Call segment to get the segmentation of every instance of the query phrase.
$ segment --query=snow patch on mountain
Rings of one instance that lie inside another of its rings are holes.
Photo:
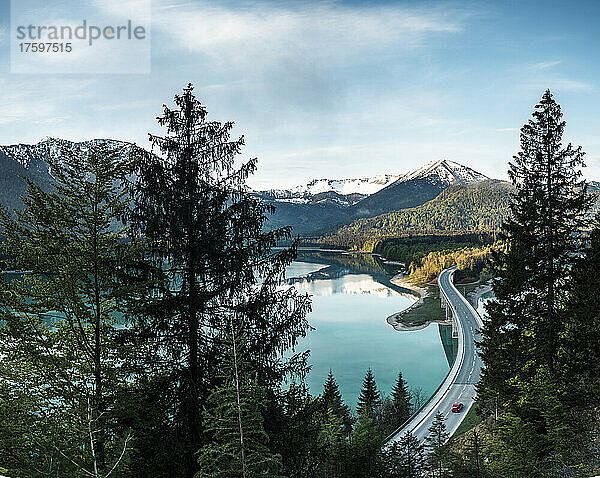
[[[414,179],[423,179],[427,178],[437,180],[442,183],[448,185],[463,185],[483,181],[490,178],[470,168],[455,162],[446,160],[438,160],[432,161],[421,167],[401,177],[397,182],[402,182]]]
[[[47,161],[49,160],[60,161],[65,151],[72,150],[80,150],[85,154],[94,145],[104,145],[111,150],[118,150],[120,155],[124,156],[129,154],[136,146],[132,143],[117,140],[107,139],[93,139],[88,141],[76,142],[50,137],[46,137],[35,144],[0,145],[0,153],[17,162],[27,169],[49,172]]]
[[[334,202],[347,206],[353,204],[395,182],[401,176],[397,175],[384,174],[373,177],[354,179],[315,179],[306,184],[296,186],[290,189],[274,189],[260,192],[265,196],[280,202],[303,203],[315,202],[317,203],[327,201]]]
[[[316,179],[311,181],[307,184],[294,187],[289,191],[293,194],[305,194],[314,195],[327,192],[335,192],[342,195],[357,194],[368,195],[373,194],[398,179],[399,175],[382,174],[371,178],[349,179]]]

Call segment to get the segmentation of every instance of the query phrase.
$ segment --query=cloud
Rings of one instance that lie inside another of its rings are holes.
[[[72,79],[45,77],[44,82],[36,81],[35,76],[28,79],[21,77],[9,77],[9,79],[0,78],[0,89],[3,93],[3,107],[0,113],[0,124],[7,124],[21,122],[49,125],[61,123],[71,118],[71,114],[65,114],[63,102],[64,98],[56,97],[56,91],[68,91],[70,100],[78,101],[89,98],[91,94],[89,88],[93,82],[89,80],[85,81],[76,79]]]
[[[588,82],[563,78],[553,78],[542,78],[526,82],[522,86],[527,89],[533,89],[537,91],[544,91],[545,89],[549,89],[554,92],[558,91],[577,92],[584,92],[589,93],[597,91],[594,85]]]
[[[531,65],[530,69],[537,70],[546,70],[554,67],[555,66],[559,65],[561,63],[560,59],[555,61],[548,61],[536,63],[532,65]]]
[[[461,15],[446,8],[411,9],[394,6],[351,8],[342,5],[313,3],[294,8],[280,6],[263,2],[245,9],[216,6],[211,2],[196,2],[192,4],[173,4],[162,1],[153,12],[153,26],[164,34],[172,43],[172,50],[186,49],[230,64],[234,61],[259,59],[263,62],[271,57],[298,57],[310,51],[312,56],[342,59],[364,52],[394,44],[402,49],[411,49],[420,46],[427,35],[438,33],[454,33],[462,30]]]

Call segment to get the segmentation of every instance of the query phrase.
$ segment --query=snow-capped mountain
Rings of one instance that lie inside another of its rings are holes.
[[[288,189],[274,189],[257,192],[264,199],[297,204],[304,204],[333,201],[345,206],[351,206],[358,203],[367,197],[375,194],[391,185],[409,181],[423,179],[445,187],[455,185],[473,183],[489,179],[484,175],[468,167],[452,161],[444,160],[436,160],[403,175],[388,174],[358,179],[315,179],[305,184]]]
[[[320,194],[332,192],[342,195],[356,194],[366,196],[372,195],[395,182],[402,182],[418,178],[429,178],[447,185],[466,184],[486,180],[488,177],[468,167],[449,160],[435,160],[404,175],[384,174],[368,178],[352,179],[315,179],[305,184],[288,189],[273,189],[261,192],[268,193],[274,198],[280,199],[303,198]]]
[[[276,211],[272,219],[274,225],[281,226],[288,224],[293,225],[297,233],[305,233],[325,228],[333,224],[347,222],[360,217],[368,217],[392,211],[420,205],[434,198],[447,187],[474,183],[488,179],[485,175],[458,163],[446,160],[436,160],[405,174],[389,174],[360,179],[315,179],[306,184],[287,189],[274,189],[266,191],[254,192],[257,196],[276,205]]]
[[[316,179],[294,188],[252,192],[256,196],[277,206],[276,211],[271,218],[272,227],[292,225],[295,233],[308,234],[351,221],[361,217],[370,217],[392,211],[420,205],[434,198],[447,187],[468,184],[489,179],[482,174],[458,163],[446,160],[438,160],[429,163],[406,174],[388,174],[356,179]],[[21,198],[25,191],[24,177],[44,188],[49,187],[53,180],[49,168],[48,162],[60,160],[66,150],[78,149],[85,153],[93,145],[102,144],[124,156],[130,154],[137,146],[131,143],[109,139],[97,139],[81,142],[75,142],[54,138],[45,138],[36,144],[21,144],[0,146],[0,203],[12,208],[22,207]]]
[[[390,184],[399,178],[399,175],[380,175],[368,178],[354,179],[316,179],[309,182],[308,184],[294,187],[289,191],[293,194],[309,194],[313,195],[328,192],[335,192],[342,195],[357,194],[369,195],[374,193]]]
[[[127,155],[136,147],[134,144],[116,140],[106,139],[97,139],[81,142],[75,142],[54,138],[46,138],[35,144],[0,145],[0,204],[12,208],[22,208],[21,196],[25,195],[26,185],[22,178],[26,178],[45,189],[49,188],[53,179],[50,172],[48,161],[53,160],[59,163],[65,150],[79,149],[85,154],[93,144],[105,144],[109,149],[118,151],[121,156]]]
[[[263,197],[281,202],[287,202],[299,204],[305,204],[313,202],[326,201],[334,201],[346,206],[352,205],[364,198],[382,189],[397,180],[401,176],[385,174],[368,178],[352,179],[315,179],[305,184],[296,186],[290,189],[274,189],[258,192]]]
[[[80,149],[85,152],[93,145],[103,144],[112,150],[121,150],[123,155],[129,154],[135,146],[134,144],[112,139],[93,139],[88,141],[78,142],[74,142],[56,138],[47,137],[35,144],[0,145],[0,154],[2,154],[8,159],[15,161],[27,170],[46,171],[48,170],[47,160],[60,160],[64,150]]]
[[[446,160],[437,160],[428,163],[402,176],[396,181],[352,206],[352,214],[355,218],[364,217],[370,217],[401,209],[415,207],[433,199],[447,187],[465,185],[475,183],[489,179],[484,175],[470,168],[455,162]]]
[[[452,161],[446,160],[432,161],[421,167],[399,178],[397,182],[403,182],[419,178],[423,179],[428,178],[438,181],[449,186],[452,185],[467,184],[482,181],[489,179],[488,177],[468,167]]]

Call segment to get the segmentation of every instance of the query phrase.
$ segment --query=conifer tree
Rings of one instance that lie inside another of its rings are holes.
[[[17,451],[22,460],[15,474],[28,476],[38,472],[49,475],[106,477],[117,472],[129,448],[130,434],[118,425],[115,411],[120,396],[124,395],[131,377],[123,360],[124,348],[116,341],[136,299],[143,291],[127,277],[127,269],[137,261],[138,242],[121,240],[130,232],[122,221],[129,208],[124,182],[131,169],[131,157],[123,157],[100,142],[94,142],[89,150],[63,145],[61,160],[48,160],[54,180],[53,190],[45,191],[29,181],[22,211],[0,211],[0,224],[6,239],[2,245],[2,253],[11,269],[25,272],[5,285],[2,297],[3,320],[0,326],[0,342],[2,398],[14,403],[12,420],[27,420],[19,425],[27,428],[28,447]],[[1,443],[0,449],[16,451],[12,445]]]
[[[428,429],[429,434],[425,439],[426,447],[428,451],[428,460],[431,466],[432,474],[433,478],[443,476],[443,465],[447,459],[448,453],[445,446],[449,436],[448,432],[446,431],[445,418],[438,410],[431,425]]]
[[[167,130],[164,136],[149,135],[155,154],[149,154],[139,164],[132,190],[134,205],[131,216],[134,229],[152,245],[151,264],[164,270],[164,278],[153,294],[153,301],[138,325],[139,336],[147,338],[149,356],[145,363],[152,367],[151,375],[161,377],[163,394],[150,393],[166,402],[151,407],[163,407],[164,423],[170,423],[171,435],[169,455],[179,455],[179,461],[186,464],[188,476],[196,471],[195,453],[202,445],[201,410],[209,390],[216,386],[223,357],[223,347],[218,338],[227,329],[230,315],[235,314],[236,326],[247,342],[248,360],[256,370],[259,385],[278,391],[280,382],[293,364],[303,368],[303,361],[281,361],[281,356],[307,330],[306,313],[310,307],[308,298],[297,293],[294,288],[278,288],[285,269],[295,256],[296,246],[276,252],[270,250],[282,239],[289,238],[290,229],[286,228],[265,232],[262,227],[273,207],[249,195],[245,180],[256,170],[256,159],[251,159],[236,169],[235,162],[244,143],[243,137],[232,140],[230,135],[233,124],[208,120],[206,109],[194,95],[190,84],[181,95],[175,95],[175,108],[166,107],[157,122]],[[152,435],[148,433],[147,455],[165,447],[164,440],[152,443]]]
[[[319,437],[321,433],[324,419],[319,399],[310,395],[307,385],[302,382],[292,382],[286,390],[278,396],[277,405],[283,409],[271,434],[273,449],[282,456],[283,464],[283,474],[290,478],[306,478],[315,476],[320,460]]]
[[[418,439],[409,431],[402,436],[398,442],[398,446],[396,451],[399,464],[397,467],[401,472],[397,475],[404,478],[419,478],[426,469],[426,462],[424,454],[424,447],[420,444]]]
[[[392,389],[392,399],[396,416],[395,415],[396,427],[400,426],[410,418],[412,405],[411,404],[411,398],[407,383],[403,378],[402,372],[399,372],[396,383]]]
[[[352,424],[352,420],[349,407],[344,404],[338,385],[334,377],[331,368],[324,384],[324,389],[321,398],[321,402],[325,412],[329,410],[342,421],[342,424],[346,433],[350,433]]]
[[[516,189],[511,206],[511,216],[504,224],[507,251],[496,255],[493,286],[496,299],[488,303],[487,309],[489,318],[483,327],[482,356],[485,365],[478,394],[483,401],[503,403],[516,397],[515,378],[526,380],[534,375],[538,367],[546,367],[554,377],[561,336],[564,331],[564,316],[562,307],[572,288],[571,271],[572,259],[582,252],[582,241],[579,232],[584,224],[584,215],[589,203],[586,193],[586,183],[580,179],[584,153],[580,147],[563,146],[562,139],[565,126],[560,106],[555,102],[550,91],[546,91],[528,123],[521,128],[521,150],[510,165],[509,175]]]
[[[575,262],[573,269],[573,291],[568,301],[566,317],[566,332],[562,346],[560,362],[563,374],[562,381],[565,385],[566,391],[564,399],[567,408],[576,412],[571,415],[577,418],[571,425],[585,441],[584,446],[588,444],[595,422],[594,416],[600,394],[600,351],[598,345],[600,341],[600,264],[600,223],[598,217],[589,235],[589,241],[584,255]],[[577,443],[572,439],[573,446],[583,449],[582,443]]]
[[[381,453],[382,440],[373,420],[367,414],[363,413],[359,415],[358,420],[352,432],[350,449],[351,471],[350,476],[358,478],[366,478],[377,477],[381,473],[382,467],[382,451]]]
[[[344,460],[343,453],[347,441],[344,439],[343,424],[342,420],[328,408],[324,417],[318,439],[319,451],[319,455],[318,460],[319,464],[316,476],[331,477],[344,476],[339,474],[343,470],[344,464],[339,462]]]
[[[210,478],[252,478],[256,477],[277,478],[281,467],[281,458],[270,451],[267,445],[268,438],[264,429],[262,412],[265,407],[265,390],[257,384],[256,377],[245,358],[245,343],[243,338],[237,338],[234,327],[226,339],[227,344],[227,354],[222,370],[223,383],[212,390],[204,414],[204,430],[214,438],[199,451],[198,458],[200,469],[196,476]]]
[[[369,367],[364,379],[362,388],[357,401],[357,411],[358,415],[365,414],[374,420],[376,409],[382,404],[381,394],[377,387],[371,368]]]
[[[402,456],[402,450],[399,441],[395,441],[383,449],[383,467],[384,471],[383,476],[387,478],[394,478],[403,476],[404,470]]]

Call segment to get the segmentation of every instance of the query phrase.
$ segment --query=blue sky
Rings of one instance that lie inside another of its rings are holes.
[[[105,136],[148,145],[147,132],[160,132],[154,119],[179,90],[191,81],[213,119],[236,121],[235,132],[246,136],[245,157],[259,157],[259,170],[249,183],[258,188],[291,186],[316,177],[365,177],[381,173],[403,173],[431,160],[444,158],[460,162],[492,177],[506,177],[507,163],[518,149],[518,128],[526,121],[545,88],[552,89],[567,119],[566,140],[582,145],[587,154],[586,177],[600,180],[600,32],[597,28],[600,6],[595,2],[506,2],[216,1],[152,0],[152,74],[124,75],[10,75],[8,50],[9,2],[0,0],[0,143],[36,142],[46,135],[78,140]],[[83,0],[93,8],[122,8],[124,2],[134,9],[136,0]]]

